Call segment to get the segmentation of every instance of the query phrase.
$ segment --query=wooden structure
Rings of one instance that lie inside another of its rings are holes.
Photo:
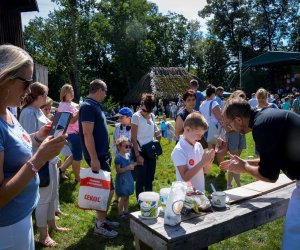
[[[186,217],[182,217],[182,221],[179,225],[172,227],[164,224],[164,220],[161,215],[155,220],[145,220],[139,218],[140,212],[131,213],[130,223],[130,227],[135,239],[135,245],[136,249],[152,249],[158,250],[183,249],[201,249],[223,240],[259,226],[285,215],[291,194],[295,187],[293,183],[273,191],[254,198],[242,201],[236,204],[232,204],[225,209],[206,214],[192,214]]]
[[[22,48],[24,48],[24,44],[22,28],[21,13],[22,12],[34,11],[38,11],[38,6],[36,0],[1,0],[0,3],[0,44],[12,44]]]
[[[148,73],[144,75],[136,86],[124,97],[123,102],[126,103],[139,103],[141,98],[142,93],[153,93],[157,99],[161,98],[165,100],[174,100],[178,98],[178,96],[183,94],[186,90],[190,88],[190,80],[195,79],[198,81],[200,87],[199,88],[203,90],[205,87],[203,82],[200,78],[187,72],[185,68],[175,67],[152,67]]]

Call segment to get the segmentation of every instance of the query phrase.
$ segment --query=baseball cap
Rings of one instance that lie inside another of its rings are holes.
[[[118,113],[118,114],[115,115],[117,116],[124,116],[122,115],[132,117],[133,113],[128,107],[124,107],[120,109]]]

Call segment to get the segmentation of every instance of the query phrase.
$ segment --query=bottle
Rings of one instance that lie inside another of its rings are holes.
[[[80,97],[79,103],[80,107],[83,102],[83,99],[84,98]]]

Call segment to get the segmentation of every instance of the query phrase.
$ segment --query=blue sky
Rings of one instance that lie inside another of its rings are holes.
[[[203,9],[206,3],[206,0],[148,0],[155,3],[159,6],[159,11],[165,14],[169,11],[178,13],[184,15],[187,19],[192,20],[198,20],[201,24],[202,28],[201,30],[205,31],[205,20],[201,19],[197,14],[199,10]],[[37,0],[38,5],[39,9],[39,12],[32,12],[22,13],[22,20],[23,26],[28,24],[29,20],[36,16],[47,17],[50,11],[58,7],[50,0]]]

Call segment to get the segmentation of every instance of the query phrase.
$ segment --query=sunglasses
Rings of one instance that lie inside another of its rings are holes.
[[[25,90],[26,89],[33,83],[33,79],[27,80],[21,77],[16,77],[16,79],[20,80],[25,83],[24,86]]]
[[[121,146],[127,149],[131,149],[132,146],[130,145],[123,145]]]

